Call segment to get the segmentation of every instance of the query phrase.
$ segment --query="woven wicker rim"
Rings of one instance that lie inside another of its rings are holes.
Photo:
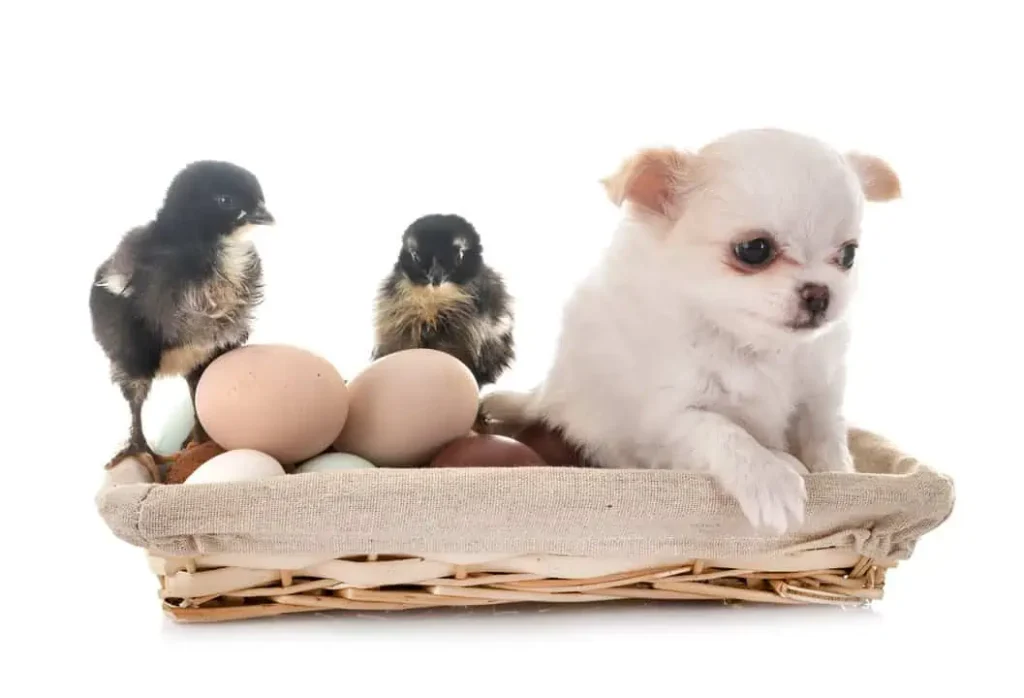
[[[622,560],[542,555],[499,558],[412,555],[344,557],[222,555],[193,558],[172,558],[149,554],[150,567],[159,579],[164,611],[179,622],[214,622],[309,612],[338,611],[388,611],[526,603],[590,603],[634,599],[665,601],[706,601],[787,604],[864,605],[882,597],[886,570],[896,564],[872,560],[848,551],[829,549],[780,558],[740,560]]]
[[[890,527],[904,537],[898,545],[864,546],[862,529],[872,523],[857,519],[820,529],[813,542],[753,553],[748,546],[689,544],[621,546],[623,525],[602,533],[604,546],[575,548],[559,537],[526,536],[510,545],[507,534],[482,538],[471,545],[451,533],[452,526],[486,525],[490,512],[445,509],[444,497],[435,497],[445,525],[429,534],[390,522],[391,508],[378,506],[380,499],[419,502],[422,488],[473,487],[497,475],[487,470],[472,478],[413,472],[415,497],[410,498],[408,482],[394,472],[382,472],[370,481],[336,479],[323,489],[360,516],[346,518],[327,506],[311,518],[280,519],[245,506],[237,491],[248,487],[258,499],[266,493],[245,483],[199,485],[209,490],[188,490],[179,485],[154,485],[144,468],[128,462],[107,472],[97,503],[104,518],[118,537],[148,551],[151,569],[158,578],[163,609],[181,622],[211,622],[319,611],[385,611],[527,603],[591,603],[626,600],[747,602],[773,604],[863,605],[882,598],[887,571],[909,555],[915,540],[947,519],[954,503],[952,483],[868,432],[851,432],[852,445],[860,449],[864,468],[855,478],[855,504],[830,496],[826,506],[855,506],[884,496],[882,530],[894,515],[910,514]],[[660,478],[618,470],[597,480],[632,478],[638,482],[687,479],[689,496],[718,497],[704,482],[675,473]],[[639,540],[648,541],[660,531],[645,526],[645,509],[632,510],[625,527]],[[309,495],[297,478],[279,484],[296,501]],[[518,484],[528,483],[538,494],[536,471],[516,473]],[[491,501],[504,490],[492,487],[477,491],[475,501]],[[231,501],[227,509],[203,506],[215,492]],[[592,505],[615,497],[606,493],[585,501]],[[291,538],[279,539],[282,531],[301,538],[299,546]],[[575,483],[559,482],[564,491],[574,492]],[[551,516],[542,523],[555,525],[563,519]],[[567,471],[557,470],[547,488]],[[335,535],[351,529],[359,535]]]

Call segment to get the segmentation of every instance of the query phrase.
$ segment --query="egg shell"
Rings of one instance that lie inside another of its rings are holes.
[[[546,465],[545,461],[534,451],[527,446],[511,438],[497,435],[472,435],[458,438],[446,445],[431,461],[430,467],[510,467],[541,466]]]
[[[337,437],[345,423],[349,405],[348,391],[342,377],[329,361],[313,353],[292,345],[248,345],[223,354],[204,371],[196,392],[196,413],[208,435],[227,450],[251,449],[267,453],[285,465],[308,459],[324,451]]]
[[[427,349],[413,349],[393,353],[375,361],[349,382],[350,406],[348,421],[335,444],[336,450],[361,456],[380,467],[414,467],[424,465],[447,443],[470,432],[479,411],[479,391],[472,373],[461,361],[443,352]]]
[[[285,474],[284,468],[272,457],[264,453],[249,449],[229,450],[214,457],[204,463],[185,479],[184,484],[191,484],[256,480]]]
[[[182,483],[201,466],[213,458],[225,452],[224,448],[212,441],[207,441],[200,444],[194,443],[190,444],[175,456],[167,471],[165,478],[165,484],[178,484]]]
[[[515,435],[516,440],[532,449],[550,466],[569,466],[586,467],[585,459],[580,449],[569,443],[559,431],[552,429],[541,423],[536,423],[527,427]]]
[[[185,446],[195,424],[195,418],[192,401],[185,386],[179,386],[180,390],[172,391],[168,389],[167,382],[156,381],[151,395],[144,406],[143,423],[157,425],[154,436],[150,440],[150,445],[157,454],[168,456],[175,454]],[[157,395],[161,400],[152,400]]]
[[[325,453],[303,463],[295,468],[294,473],[298,474],[318,472],[330,472],[342,470],[365,469],[374,469],[374,465],[368,461],[356,455],[347,453]]]

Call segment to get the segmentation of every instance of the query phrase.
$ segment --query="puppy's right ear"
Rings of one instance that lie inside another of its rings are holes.
[[[845,157],[860,181],[865,197],[868,201],[887,201],[899,198],[901,194],[901,185],[898,176],[888,163],[877,157],[857,152],[848,152]]]
[[[672,218],[678,216],[678,199],[688,189],[693,173],[695,156],[671,148],[644,149],[624,162],[614,174],[601,180],[611,201],[619,206],[628,201],[660,215]]]

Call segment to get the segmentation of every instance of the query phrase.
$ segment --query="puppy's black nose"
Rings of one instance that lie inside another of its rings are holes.
[[[825,313],[828,307],[830,298],[830,292],[828,287],[822,284],[806,283],[799,289],[799,293],[805,308],[813,314],[818,315]]]

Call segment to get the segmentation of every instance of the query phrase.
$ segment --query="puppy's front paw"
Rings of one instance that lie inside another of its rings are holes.
[[[835,440],[811,445],[804,448],[805,453],[804,458],[810,471],[815,473],[834,472],[844,472],[851,473],[855,471],[854,462],[849,450],[845,441]]]
[[[806,490],[802,472],[806,470],[801,463],[787,453],[765,451],[760,457],[738,464],[735,471],[724,484],[726,488],[737,500],[746,518],[756,528],[764,528],[778,534],[784,534],[788,528],[790,518],[798,525],[803,522],[806,499]]]
[[[809,475],[812,471],[800,460],[786,451],[771,449],[772,453],[782,460],[798,473],[801,475]]]

